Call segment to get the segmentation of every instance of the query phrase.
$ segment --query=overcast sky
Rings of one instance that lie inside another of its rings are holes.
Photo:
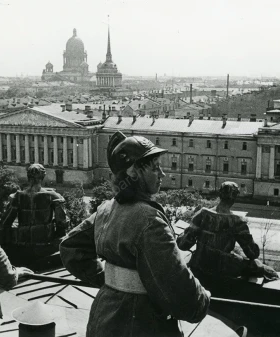
[[[61,71],[63,62],[62,54],[68,39],[73,35],[73,28],[77,28],[77,35],[83,40],[88,56],[89,70],[95,73],[97,64],[105,61],[107,42],[107,16],[110,15],[111,33],[111,43],[113,59],[121,73],[129,75],[149,75],[200,76],[224,76],[228,73],[232,75],[255,76],[280,76],[280,22],[279,18],[280,8],[280,0],[127,0],[0,0],[0,23],[1,35],[0,76],[31,75],[41,75],[43,69],[48,60],[54,64],[54,71]]]

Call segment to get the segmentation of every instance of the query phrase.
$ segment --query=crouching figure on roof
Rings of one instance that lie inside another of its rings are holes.
[[[0,231],[0,239],[1,243],[5,248],[6,252],[13,264],[17,264],[34,261],[35,259],[55,252],[58,248],[60,240],[58,239],[65,235],[65,231],[68,221],[64,205],[65,201],[63,197],[52,189],[42,188],[42,182],[46,174],[45,168],[40,164],[31,164],[27,171],[27,175],[29,186],[23,191],[19,190],[10,196],[8,207],[1,220]],[[18,220],[18,224],[14,224],[16,217]]]
[[[218,205],[212,209],[203,208],[195,214],[189,227],[178,237],[177,241],[178,245],[181,250],[188,250],[196,244],[196,249],[193,253],[189,264],[195,275],[200,278],[209,275],[231,277],[246,276],[265,277],[267,281],[278,279],[278,276],[274,269],[262,263],[258,258],[260,251],[251,234],[245,218],[232,213],[231,208],[234,203],[239,192],[238,184],[232,182],[224,182],[221,186],[219,191],[220,201]],[[236,242],[241,246],[244,254],[234,252]]]
[[[114,175],[113,187],[116,193],[115,198],[103,202],[94,214],[70,232],[60,245],[61,258],[66,268],[79,279],[90,283],[96,287],[101,287],[92,305],[87,328],[87,337],[141,336],[176,337],[181,336],[177,320],[185,320],[191,322],[198,322],[205,317],[210,301],[210,293],[204,289],[186,265],[177,246],[173,229],[169,222],[161,205],[151,200],[151,195],[159,191],[164,174],[161,167],[160,156],[168,151],[157,147],[146,138],[138,136],[127,137],[118,131],[110,139],[107,150],[107,157],[109,166]],[[106,261],[104,270],[100,258]]]

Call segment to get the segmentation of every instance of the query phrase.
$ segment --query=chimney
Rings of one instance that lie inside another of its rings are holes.
[[[20,98],[17,98],[17,104],[20,104]]]
[[[116,111],[116,110],[115,106],[112,106],[112,111]]]
[[[237,121],[241,121],[241,114],[238,114]]]
[[[141,107],[141,104],[138,104],[138,109],[142,108]]]
[[[227,74],[227,87],[226,96],[228,99],[229,91],[229,74]]]
[[[211,112],[208,112],[208,120],[212,119],[211,118]]]
[[[192,102],[192,84],[190,84],[190,105]]]
[[[79,114],[80,113],[80,109],[78,108],[77,107],[76,114]]]
[[[267,109],[271,108],[270,107],[270,100],[267,101],[268,104]]]
[[[152,122],[151,126],[154,125],[155,121],[155,114],[153,112],[152,117]]]
[[[250,122],[256,122],[256,114],[251,114],[250,117]]]
[[[120,124],[122,120],[122,113],[123,112],[119,111],[118,116],[118,120],[117,124]]]
[[[199,115],[199,119],[202,120],[203,120],[203,116],[204,118],[203,112],[200,112]]]
[[[85,111],[86,113],[91,110],[91,106],[89,105],[85,105]]]
[[[189,122],[188,127],[190,127],[193,122],[194,118],[194,117],[192,114],[189,118]]]
[[[64,104],[62,105],[60,105],[62,109],[62,112],[64,112],[66,108]]]
[[[135,112],[133,115],[133,120],[132,124],[134,124],[135,123],[137,118]]]
[[[93,118],[93,110],[88,110],[87,113],[87,117],[89,118]]]
[[[111,116],[111,106],[109,104],[109,108],[108,115]]]
[[[66,103],[66,111],[72,111],[72,103]]]
[[[227,117],[226,113],[222,118],[222,123],[223,121],[222,126],[222,128],[225,128],[227,120],[227,119],[226,115]]]

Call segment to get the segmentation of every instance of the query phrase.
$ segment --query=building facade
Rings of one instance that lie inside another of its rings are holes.
[[[110,172],[106,160],[106,151],[109,138],[116,130],[120,130],[127,135],[143,135],[160,147],[168,149],[168,153],[162,155],[162,166],[166,176],[163,181],[162,188],[187,188],[191,190],[198,190],[204,193],[210,193],[218,190],[222,182],[229,180],[237,182],[241,189],[241,195],[253,196],[254,192],[254,186],[257,152],[257,133],[262,124],[261,122],[249,122],[202,120],[183,120],[155,118],[133,117],[111,117],[106,120],[103,128],[99,130],[99,163],[94,176],[110,178]]]
[[[47,63],[42,75],[42,80],[47,80],[51,81],[52,79],[56,80],[58,79],[71,81],[76,82],[89,82],[93,74],[89,72],[89,66],[87,62],[87,53],[85,50],[83,41],[77,36],[77,31],[74,27],[73,32],[73,37],[69,38],[66,44],[66,48],[63,54],[63,70],[55,74],[53,66],[50,62]]]
[[[86,116],[82,116],[74,121],[71,121],[69,116],[65,118],[61,112],[61,117],[53,116],[33,108],[0,116],[0,162],[10,168],[14,169],[19,179],[26,179],[26,168],[32,163],[42,163],[47,169],[46,184],[53,186],[60,184],[68,184],[72,185],[78,183],[88,184],[92,183],[93,177],[93,169],[96,158],[92,154],[98,152],[93,148],[97,145],[94,138],[98,128],[100,128],[100,121],[96,119],[90,119]]]
[[[26,179],[26,167],[35,162],[43,163],[47,170],[46,183],[54,187],[58,185],[72,185],[81,182],[85,185],[92,183],[94,179],[103,178],[110,179],[112,175],[107,163],[107,146],[110,138],[118,129],[128,135],[143,135],[160,147],[168,149],[168,153],[162,155],[162,166],[166,176],[163,182],[162,188],[186,188],[190,190],[197,190],[206,194],[216,192],[224,181],[230,180],[236,182],[240,186],[241,196],[252,196],[269,200],[278,200],[280,192],[280,124],[268,124],[261,122],[254,122],[196,119],[182,120],[162,118],[130,117],[108,115],[101,111],[94,117],[90,111],[73,110],[63,105],[61,109],[52,111],[50,106],[29,108],[0,116],[0,162],[10,168],[14,169],[20,179]]]
[[[108,29],[108,41],[107,46],[106,61],[103,63],[99,63],[97,67],[96,77],[96,81],[97,87],[102,88],[117,88],[122,86],[122,75],[118,70],[117,65],[113,62],[112,57],[111,49],[110,36],[110,32]]]

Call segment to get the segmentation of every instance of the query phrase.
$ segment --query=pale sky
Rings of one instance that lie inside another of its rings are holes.
[[[111,36],[111,44],[113,59],[121,73],[129,75],[158,76],[168,75],[181,76],[226,76],[226,74],[241,76],[280,76],[280,22],[279,18],[280,8],[280,0],[128,0],[0,0],[0,27],[1,35],[0,76],[31,75],[40,75],[48,60],[54,64],[54,71],[61,71],[63,62],[62,54],[68,39],[72,36],[73,28],[77,28],[77,35],[83,40],[88,56],[89,71],[95,72],[98,63],[105,60],[107,44],[107,15],[110,14]]]

